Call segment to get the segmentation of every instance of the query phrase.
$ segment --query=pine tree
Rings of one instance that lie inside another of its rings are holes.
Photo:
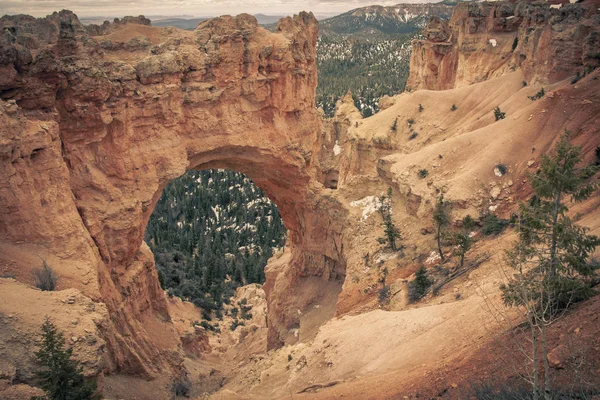
[[[442,249],[442,237],[450,223],[450,203],[444,200],[443,193],[438,199],[433,215],[434,222],[436,226],[436,239],[438,247],[438,251],[441,259],[443,262],[445,259]]]
[[[433,283],[431,279],[428,276],[427,269],[422,265],[415,274],[415,280],[411,284],[410,298],[413,302],[422,298],[423,298]]]
[[[547,357],[546,327],[573,302],[584,299],[592,293],[588,280],[595,275],[597,265],[588,262],[589,257],[600,243],[599,237],[588,235],[586,229],[574,223],[568,215],[567,197],[576,202],[589,198],[597,188],[597,183],[592,179],[598,168],[594,166],[578,168],[581,158],[581,148],[570,144],[570,133],[565,131],[551,156],[542,156],[539,170],[530,177],[534,194],[529,203],[520,204],[519,239],[506,254],[507,264],[516,271],[507,284],[501,286],[505,305],[523,308],[531,330],[532,354],[531,358],[533,377],[531,381],[534,400],[540,397],[542,386],[539,381],[538,356],[542,360],[544,367],[543,393],[546,400],[551,399],[550,370]]]
[[[400,231],[395,225],[392,218],[391,206],[392,196],[392,190],[390,187],[388,190],[387,197],[383,194],[379,199],[379,211],[381,215],[383,220],[384,230],[384,237],[377,240],[383,244],[387,243],[390,247],[394,251],[398,249],[397,245],[397,241],[402,240],[402,236]]]
[[[98,399],[101,397],[93,394],[97,389],[94,381],[86,381],[82,372],[82,368],[77,361],[71,359],[72,353],[72,349],[65,349],[65,340],[63,335],[47,317],[42,326],[42,343],[39,351],[35,353],[38,363],[45,368],[37,373],[41,381],[41,386],[51,400],[81,400]]]
[[[473,240],[466,229],[462,229],[453,233],[451,237],[452,244],[456,246],[454,254],[460,257],[460,267],[463,268],[466,253],[472,248]]]

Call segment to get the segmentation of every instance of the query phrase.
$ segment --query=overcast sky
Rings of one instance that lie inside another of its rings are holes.
[[[300,11],[312,11],[316,13],[339,13],[355,8],[371,4],[390,5],[401,3],[414,3],[431,2],[427,0],[397,0],[393,1],[359,0],[247,0],[240,1],[227,0],[80,0],[0,0],[0,15],[9,14],[29,14],[37,17],[41,17],[62,9],[69,9],[75,12],[79,17],[102,16],[110,17],[142,14],[147,16],[160,15],[216,16],[226,14],[234,15],[245,12],[253,14],[260,13],[271,15],[286,15],[296,13]]]

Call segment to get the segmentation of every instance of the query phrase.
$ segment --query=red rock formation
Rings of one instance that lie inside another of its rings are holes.
[[[316,81],[315,50],[318,27],[314,16],[305,13],[281,20],[275,34],[260,28],[253,16],[222,17],[204,22],[193,32],[128,23],[107,30],[107,35],[90,38],[72,12],[62,11],[45,19],[5,16],[0,23],[5,33],[0,42],[0,171],[0,214],[0,240],[3,250],[0,257],[22,281],[28,281],[31,266],[19,261],[33,251],[54,262],[63,286],[77,287],[87,295],[106,304],[111,321],[102,327],[113,365],[108,369],[148,376],[181,362],[180,341],[171,323],[163,292],[159,287],[152,254],[142,239],[146,223],[166,183],[189,169],[227,168],[248,174],[278,206],[289,233],[288,243],[292,256],[268,281],[270,345],[282,344],[282,333],[297,323],[298,302],[290,303],[294,292],[302,289],[302,276],[344,277],[345,265],[339,244],[343,215],[335,200],[324,195],[313,153],[321,147],[314,144],[323,127],[314,106]],[[128,46],[135,39],[144,46]]]
[[[599,65],[600,59],[596,50],[600,44],[600,25],[597,20],[596,6],[590,2],[563,5],[557,10],[546,3],[512,2],[494,2],[490,3],[460,3],[456,6],[451,19],[447,22],[433,17],[424,31],[425,39],[414,41],[408,85],[411,89],[424,89],[443,90],[471,84],[499,76],[519,68],[523,70],[527,82],[545,84],[563,79]]]

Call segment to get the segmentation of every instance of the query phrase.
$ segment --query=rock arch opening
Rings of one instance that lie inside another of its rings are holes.
[[[73,13],[64,10],[45,19],[16,19],[11,35],[33,32],[37,41],[20,42],[7,36],[0,44],[6,56],[0,63],[4,78],[1,84],[0,129],[6,144],[0,158],[6,174],[0,177],[0,201],[6,209],[0,218],[0,241],[10,247],[10,262],[20,266],[33,250],[58,266],[63,285],[80,289],[85,295],[105,304],[110,318],[99,326],[106,343],[105,370],[151,377],[168,368],[180,366],[179,344],[154,267],[154,256],[143,240],[145,227],[165,185],[190,169],[224,168],[247,174],[277,205],[288,230],[287,255],[267,270],[265,287],[269,318],[269,347],[280,346],[299,323],[298,313],[312,302],[305,282],[313,277],[326,281],[344,280],[346,264],[343,245],[343,227],[347,211],[323,184],[328,159],[322,153],[325,128],[315,106],[317,20],[308,13],[281,20],[275,33],[264,31],[250,15],[217,18],[200,24],[194,32],[124,23],[93,32],[84,27]],[[147,40],[131,40],[142,34]]]
[[[205,319],[222,320],[223,303],[228,303],[238,287],[256,283],[262,285],[265,281],[264,270],[268,260],[274,254],[283,252],[287,234],[277,207],[246,175],[234,171],[213,169],[200,171],[190,170],[167,185],[155,207],[145,231],[145,241],[153,252],[161,286],[168,293],[189,301],[203,309]]]

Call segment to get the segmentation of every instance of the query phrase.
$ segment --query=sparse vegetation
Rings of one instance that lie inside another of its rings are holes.
[[[385,305],[389,304],[391,293],[390,287],[386,283],[388,272],[387,266],[380,270],[379,277],[379,282],[381,286],[378,291],[378,300],[380,304]]]
[[[517,48],[518,44],[518,37],[515,37],[513,41],[512,47],[512,51],[513,51]]]
[[[411,140],[415,139],[418,135],[418,133],[417,132],[413,132],[409,137],[409,140]]]
[[[473,230],[476,226],[476,221],[470,216],[472,215],[467,215],[463,218],[462,223],[462,227],[467,230]]]
[[[442,237],[450,223],[451,213],[450,215],[451,206],[449,202],[444,200],[443,194],[442,196],[441,194],[434,210],[433,217],[434,223],[436,227],[436,239],[438,247],[438,251],[441,259],[443,262],[445,259],[442,249]]]
[[[600,146],[598,146],[597,148],[596,146],[595,153],[596,159],[595,164],[596,166],[600,166]]]
[[[409,285],[409,299],[411,302],[415,302],[419,300],[425,296],[432,285],[433,284],[433,280],[429,278],[428,273],[425,267],[421,266],[415,274],[415,278]]]
[[[536,93],[536,94],[532,96],[528,96],[529,99],[533,101],[535,101],[545,96],[545,91],[543,87]]]
[[[40,349],[35,354],[36,359],[42,369],[36,372],[37,375],[40,380],[40,385],[50,400],[86,400],[99,399],[100,396],[93,394],[97,391],[95,382],[84,379],[82,368],[78,362],[72,359],[72,349],[65,348],[65,341],[63,333],[59,331],[55,325],[47,317],[41,328],[42,330]]]
[[[426,169],[420,169],[418,172],[418,174],[419,178],[423,179],[427,177],[428,175],[428,170]]]
[[[451,107],[451,111],[453,111],[457,110],[457,107],[454,103]]]
[[[412,126],[415,122],[413,118],[409,118],[407,121],[408,126],[409,128],[412,127]]]
[[[494,116],[496,121],[498,121],[502,119],[505,119],[505,112],[502,112],[499,107],[496,107],[494,110]]]
[[[495,214],[490,212],[484,215],[481,220],[482,224],[482,231],[481,229],[482,234],[488,236],[493,235],[497,235],[503,232],[505,228],[509,225],[509,221],[500,218]]]
[[[49,266],[45,260],[42,260],[42,267],[33,271],[34,285],[39,289],[43,291],[52,291],[56,290],[58,278],[53,269]]]
[[[575,224],[569,216],[565,198],[570,197],[575,203],[589,198],[597,189],[597,181],[591,180],[598,170],[596,166],[577,167],[581,160],[581,148],[569,143],[570,133],[565,131],[551,156],[543,155],[538,171],[530,176],[534,197],[530,202],[520,204],[519,240],[506,254],[506,262],[515,272],[501,288],[505,305],[522,309],[531,333],[531,353],[528,357],[533,371],[531,381],[533,398],[538,399],[543,392],[545,400],[551,398],[552,393],[546,334],[546,328],[572,303],[589,297],[591,293],[589,280],[597,271],[588,260],[600,242],[597,236],[587,234],[587,229]],[[543,362],[540,368],[539,359]]]
[[[397,130],[397,118],[395,118],[393,123],[390,129],[391,132],[396,132]]]
[[[245,320],[248,320],[252,318],[252,313],[251,315],[250,311],[252,308],[252,306],[247,305],[247,298],[246,300],[245,298],[238,302],[238,304],[240,308],[240,317]]]
[[[400,230],[395,225],[393,221],[391,208],[392,202],[392,188],[388,188],[387,196],[383,195],[379,198],[379,211],[383,221],[384,231],[384,237],[378,239],[379,243],[388,245],[393,251],[398,250],[397,242],[403,239]]]
[[[473,244],[473,240],[470,235],[469,231],[463,227],[463,229],[461,229],[451,235],[451,242],[455,247],[454,254],[460,258],[460,268],[464,267],[464,262],[466,254],[471,248]]]
[[[419,112],[421,112],[425,109],[424,108],[422,104],[419,104],[419,110],[418,108]]]
[[[245,326],[245,325],[244,321],[241,321],[237,319],[234,319],[230,325],[230,329],[231,331],[235,331],[235,329],[239,326]]]

